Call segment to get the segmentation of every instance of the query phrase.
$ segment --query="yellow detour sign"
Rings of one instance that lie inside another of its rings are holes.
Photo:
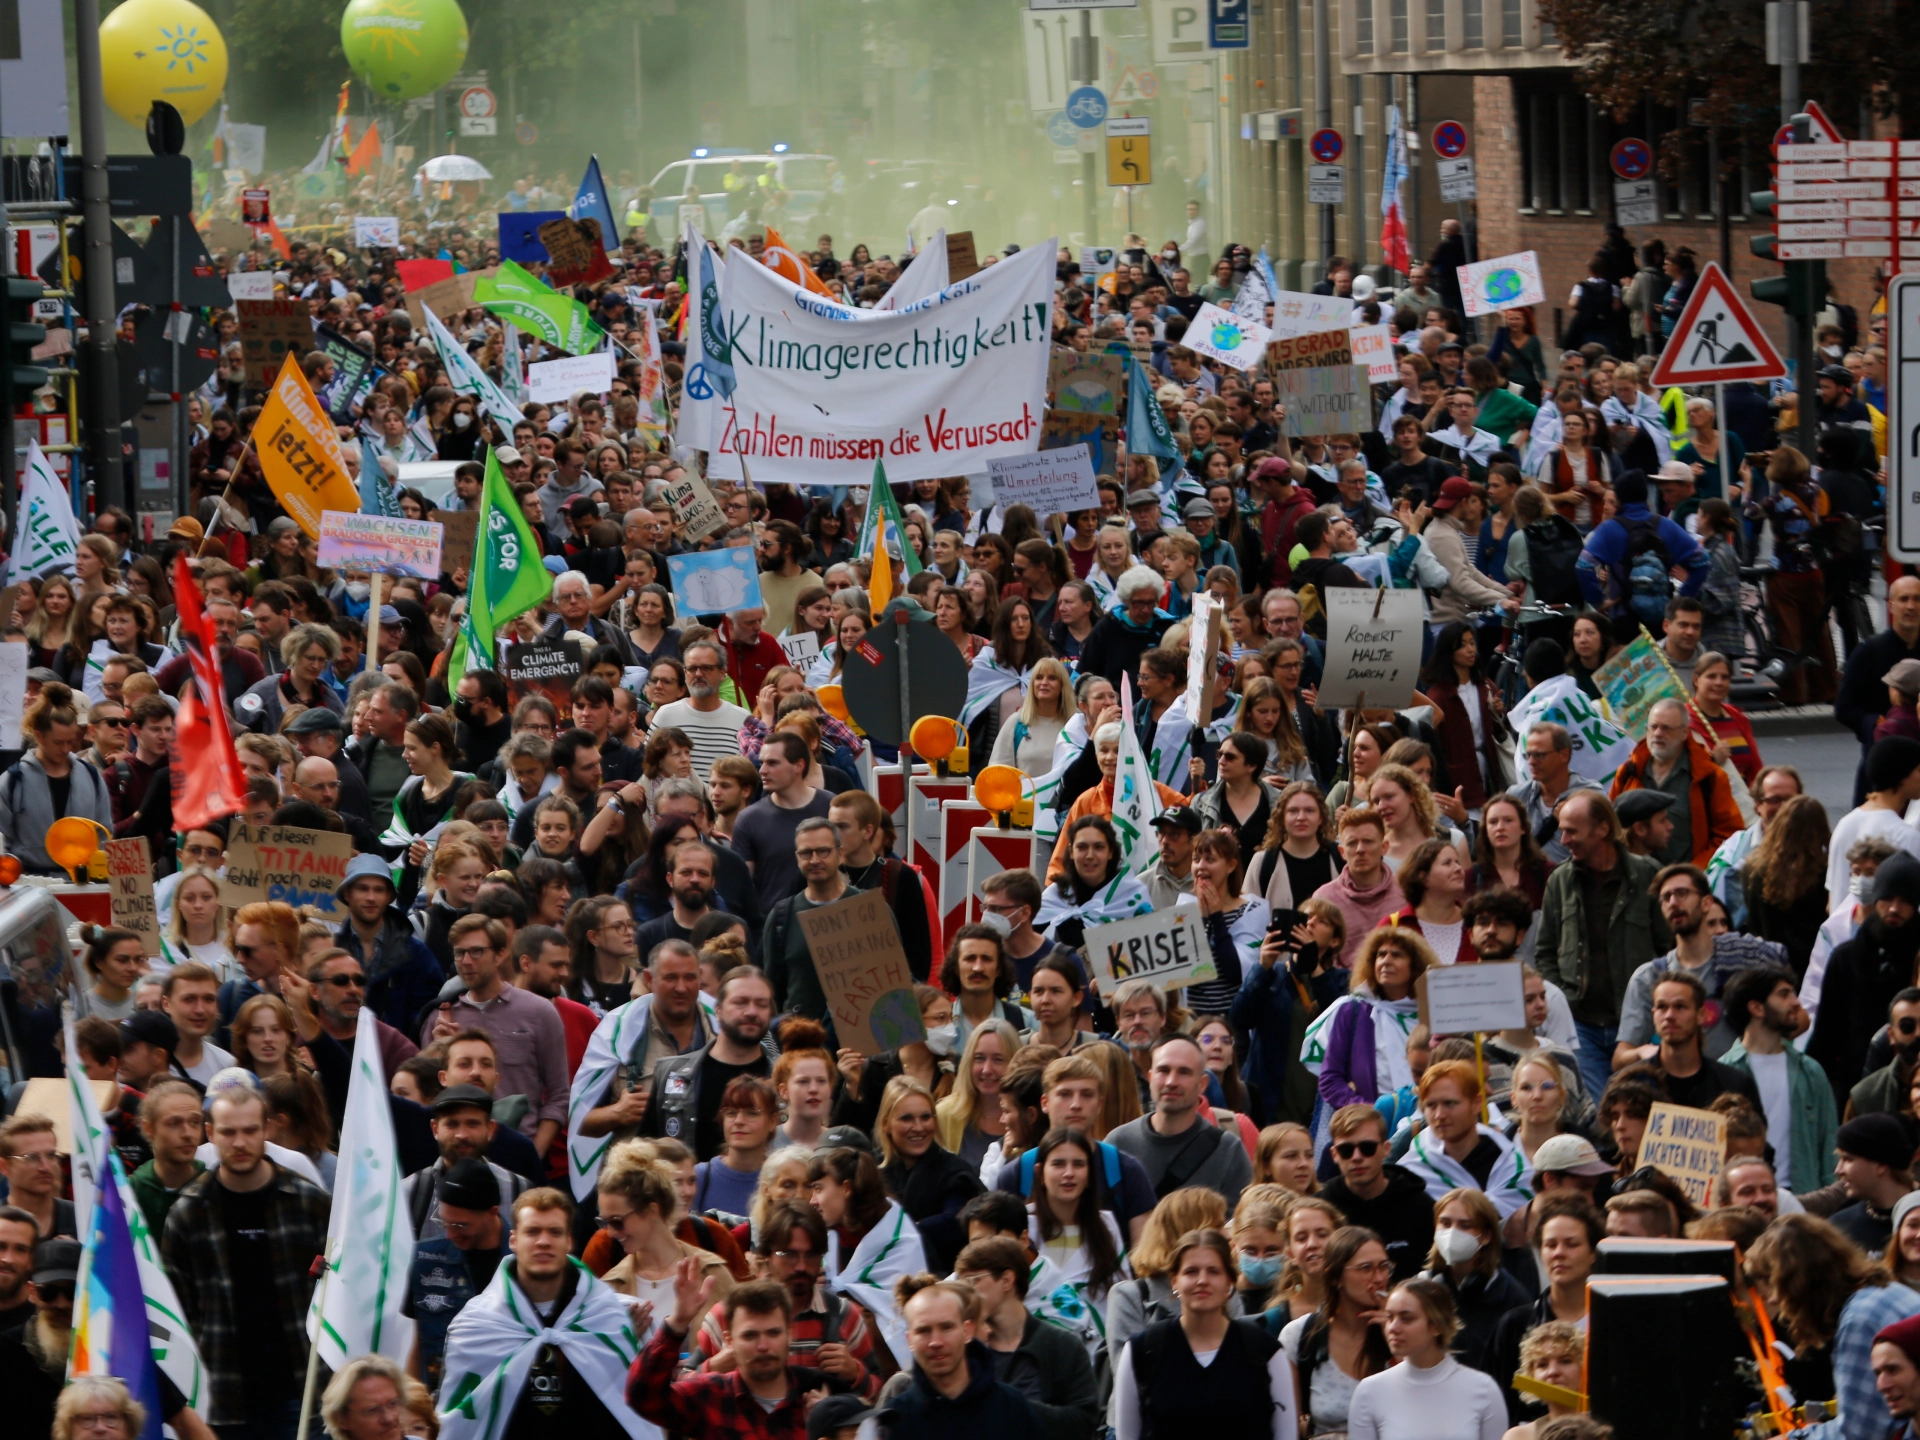
[[[1135,186],[1151,184],[1152,178],[1151,144],[1148,119],[1132,117],[1108,120],[1106,127],[1106,137],[1109,186]]]
[[[326,510],[359,512],[359,491],[349,474],[333,423],[314,395],[295,354],[288,353],[253,432],[253,446],[269,485],[284,509],[309,536],[319,537],[321,513]]]

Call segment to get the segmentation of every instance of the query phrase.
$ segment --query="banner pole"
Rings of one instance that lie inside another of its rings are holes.
[[[382,599],[381,590],[382,572],[375,570],[370,575],[370,601],[366,627],[365,668],[369,673],[378,668],[377,657]]]
[[[307,1436],[312,1417],[319,1363],[319,1342],[317,1334],[311,1341],[296,1436],[303,1440]],[[320,1258],[321,1270],[315,1304],[316,1330],[323,1330],[325,1323],[325,1302],[332,1269],[335,1243],[330,1241]]]
[[[224,511],[251,443],[251,432],[243,442],[220,498],[220,510],[216,512],[215,523],[219,522],[220,516]],[[209,526],[196,553],[196,558],[204,557],[208,547],[214,543],[213,526]]]

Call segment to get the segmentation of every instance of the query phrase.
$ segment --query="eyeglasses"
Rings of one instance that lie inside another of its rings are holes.
[[[1337,1142],[1333,1147],[1338,1158],[1343,1159],[1351,1159],[1357,1154],[1364,1158],[1370,1158],[1378,1152],[1382,1142],[1375,1140]]]
[[[634,921],[628,919],[621,921],[604,923],[598,928],[618,932],[634,931],[637,927]],[[455,952],[457,957],[460,952]]]
[[[217,846],[201,845],[188,845],[183,848],[182,853],[190,857],[209,859],[218,859],[223,855],[223,851]]]
[[[365,989],[366,979],[364,974],[354,973],[352,974],[342,974],[325,977],[324,983],[330,986],[338,988],[354,988]]]
[[[684,667],[688,674],[711,673],[717,671],[720,667],[714,664],[688,664]]]
[[[787,1263],[804,1266],[819,1265],[823,1260],[823,1256],[816,1252],[783,1249],[770,1252],[771,1257]]]
[[[494,953],[492,947],[470,947],[452,950],[453,958],[457,961],[461,959],[479,960]],[[620,928],[616,926],[606,928]]]
[[[72,1425],[76,1430],[110,1430],[124,1427],[124,1418],[120,1412],[116,1411],[111,1413],[93,1413],[79,1414],[72,1417]]]
[[[252,959],[266,947],[240,944],[236,943],[231,947],[236,957],[246,961]]]
[[[48,1169],[57,1168],[58,1162],[57,1152],[52,1151],[36,1152],[10,1154],[6,1157],[10,1164],[25,1165],[29,1164]]]

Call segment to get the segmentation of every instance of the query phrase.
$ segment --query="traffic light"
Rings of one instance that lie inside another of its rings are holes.
[[[45,341],[46,328],[32,319],[34,303],[44,294],[46,287],[37,279],[9,275],[6,280],[7,294],[7,371],[10,390],[15,395],[32,392],[47,384],[48,370],[43,367],[20,363],[30,357],[33,349]]]
[[[1750,192],[1750,204],[1756,217],[1763,217],[1769,225],[1768,230],[1749,236],[1749,251],[1757,258],[1782,263],[1782,274],[1756,279],[1749,283],[1755,300],[1782,306],[1791,314],[1809,322],[1825,304],[1827,281],[1825,260],[1782,259],[1780,238],[1777,232],[1779,217],[1777,192],[1770,190]]]

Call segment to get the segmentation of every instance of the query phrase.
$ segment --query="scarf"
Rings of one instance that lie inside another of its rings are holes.
[[[498,1440],[505,1432],[541,1348],[550,1345],[562,1351],[581,1383],[602,1399],[607,1411],[634,1440],[661,1440],[662,1432],[624,1404],[625,1379],[640,1347],[625,1300],[576,1260],[570,1260],[579,1273],[576,1291],[549,1326],[544,1326],[513,1278],[518,1260],[504,1257],[488,1286],[462,1309],[447,1333],[444,1406],[440,1431],[445,1440]]]
[[[1053,928],[1063,921],[1078,917],[1088,926],[1126,919],[1152,912],[1152,903],[1141,881],[1122,872],[1085,902],[1075,902],[1063,884],[1050,885],[1045,891],[1039,913],[1033,921],[1035,928],[1052,939]]]
[[[1633,424],[1642,430],[1653,440],[1658,458],[1664,463],[1673,459],[1671,434],[1664,411],[1650,397],[1636,391],[1634,405],[1631,410],[1615,395],[1611,395],[1600,406],[1602,417],[1610,424]]]
[[[885,1215],[861,1240],[843,1266],[839,1231],[829,1230],[825,1278],[835,1291],[854,1299],[867,1308],[887,1344],[903,1369],[911,1370],[914,1361],[907,1343],[905,1321],[893,1301],[893,1283],[900,1277],[927,1269],[920,1233],[899,1205],[890,1201]]]
[[[519,784],[510,774],[496,797],[507,811],[510,821],[516,818],[521,809],[534,805],[559,788],[559,778],[557,773],[549,772],[544,777],[539,791],[533,799],[524,801],[519,798]]]
[[[1436,1201],[1456,1188],[1483,1189],[1503,1221],[1533,1198],[1523,1183],[1529,1164],[1523,1153],[1506,1136],[1486,1125],[1477,1126],[1479,1135],[1492,1140],[1500,1151],[1483,1188],[1464,1167],[1450,1157],[1430,1130],[1419,1131],[1398,1163],[1422,1180],[1430,1197]]]
[[[1096,1291],[1091,1284],[1088,1248],[1084,1242],[1064,1266],[1047,1257],[1034,1204],[1029,1204],[1030,1243],[1041,1257],[1031,1270],[1026,1305],[1033,1314],[1076,1335],[1088,1349],[1090,1360],[1097,1361],[1105,1346],[1104,1308],[1112,1283]],[[1131,1278],[1126,1241],[1111,1213],[1103,1209],[1100,1213],[1121,1262],[1113,1279]]]
[[[1021,671],[1003,667],[997,660],[993,647],[989,644],[976,653],[968,672],[967,695],[958,718],[961,727],[969,727],[989,706],[1010,690],[1023,687],[1031,670]]]
[[[396,794],[389,826],[379,839],[383,845],[399,847],[404,853],[416,840],[424,840],[430,848],[437,844],[448,823],[453,819],[452,810],[459,787],[475,778],[469,773],[456,771],[443,799],[445,810],[442,819],[425,832],[417,834],[410,830],[402,818],[401,807],[404,800],[422,789],[425,780],[420,776],[411,776]]]
[[[1336,1015],[1345,1005],[1366,1004],[1372,1011],[1377,1085],[1383,1095],[1414,1084],[1405,1051],[1407,1037],[1418,1021],[1418,1002],[1413,996],[1397,1001],[1378,998],[1369,990],[1361,989],[1337,1000],[1313,1020],[1305,1032],[1300,1059],[1304,1067],[1317,1078],[1327,1059],[1326,1042]]]
[[[1057,807],[1060,797],[1060,788],[1067,771],[1080,756],[1088,743],[1088,722],[1084,713],[1075,710],[1055,742],[1050,771],[1033,781],[1035,806],[1033,828],[1037,840],[1056,842],[1061,826],[1061,812]]]
[[[617,1070],[632,1063],[647,1034],[652,998],[649,994],[618,1007],[599,1022],[590,1038],[570,1092],[567,1137],[568,1171],[575,1200],[582,1201],[593,1192],[601,1164],[617,1136],[584,1137],[579,1128],[589,1112],[600,1104]],[[711,1025],[715,1002],[703,992],[698,1002]]]

